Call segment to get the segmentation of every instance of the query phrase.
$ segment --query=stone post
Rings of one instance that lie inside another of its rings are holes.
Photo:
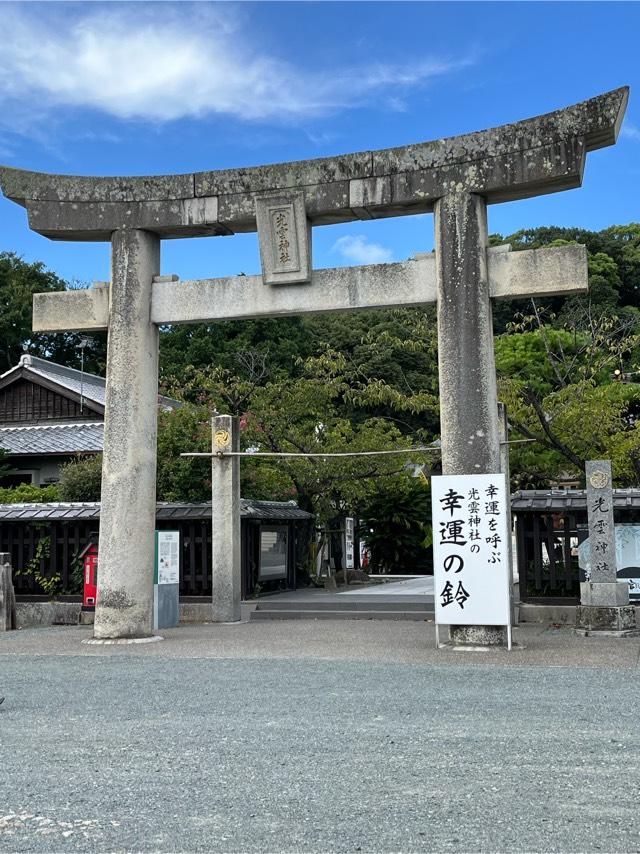
[[[9,631],[17,628],[16,615],[16,605],[12,577],[12,566],[10,553],[0,553],[0,632]]]
[[[212,611],[214,622],[235,622],[241,619],[240,599],[241,595],[241,542],[239,457],[224,454],[229,451],[239,451],[239,428],[238,419],[227,415],[217,415],[212,420],[212,448],[214,455],[212,459]]]
[[[492,315],[487,268],[488,233],[485,201],[481,196],[466,192],[456,192],[440,198],[435,205],[435,241],[438,319],[439,385],[443,475],[496,473],[501,470],[500,443],[497,410],[498,405],[493,340]],[[451,626],[450,635],[453,643],[507,644],[507,633],[505,627]]]
[[[581,603],[577,610],[576,627],[578,633],[585,635],[602,633],[626,636],[637,635],[635,607],[629,604],[629,582],[617,580],[617,563],[615,545],[614,502],[611,465],[609,460],[586,461],[587,506],[589,539],[590,579],[581,583]]]
[[[109,300],[109,322],[98,575],[98,588],[94,629],[95,638],[136,638],[152,636],[154,553],[158,376],[158,329],[150,320],[152,278],[159,273],[160,240],[157,235],[139,229],[121,229],[112,235],[112,270]]]

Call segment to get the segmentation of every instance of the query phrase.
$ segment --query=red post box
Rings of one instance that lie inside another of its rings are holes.
[[[91,611],[95,609],[97,589],[98,549],[97,542],[91,541],[79,556],[83,562],[83,610]]]

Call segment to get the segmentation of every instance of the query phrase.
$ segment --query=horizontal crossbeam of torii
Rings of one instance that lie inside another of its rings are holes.
[[[239,276],[214,279],[180,281],[177,276],[155,276],[152,281],[150,310],[152,324],[163,325],[280,316],[386,307],[417,306],[436,302],[437,287],[435,254],[429,253],[405,262],[313,270],[310,283],[292,286],[265,287],[263,276]],[[585,292],[587,287],[585,246],[577,245],[512,252],[508,246],[491,247],[487,253],[490,298],[498,300]],[[33,330],[44,332],[107,330],[109,323],[109,282],[97,282],[92,289],[34,295]]]
[[[586,251],[578,246],[514,253],[488,249],[486,205],[580,187],[587,152],[616,143],[629,92],[621,88],[556,112],[490,130],[393,149],[252,168],[156,177],[100,178],[51,175],[0,168],[0,185],[5,195],[27,208],[31,229],[53,239],[112,242],[112,273],[109,285],[82,292],[35,295],[34,331],[109,329],[100,548],[100,585],[94,632],[98,638],[139,637],[151,634],[158,362],[158,327],[164,324],[437,302],[443,470],[450,474],[496,472],[501,468],[491,310],[491,299],[576,292],[587,289]],[[419,213],[435,211],[435,253],[397,264],[330,270],[311,270],[311,227],[325,224]],[[160,275],[160,240],[258,230],[263,276],[184,282]],[[230,543],[230,562],[234,571],[238,561],[237,548]]]

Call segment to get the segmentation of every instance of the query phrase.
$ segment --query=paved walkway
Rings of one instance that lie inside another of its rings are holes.
[[[395,582],[381,583],[358,590],[348,590],[342,591],[337,595],[346,596],[358,595],[363,597],[372,596],[422,596],[429,597],[433,601],[434,587],[434,576],[422,576],[420,577]]]
[[[80,643],[90,630],[78,628],[29,629],[0,636],[0,692],[8,697],[0,710],[0,851],[230,851],[234,852],[547,851],[638,851],[637,799],[640,762],[638,730],[640,640],[575,638],[569,630],[527,626],[517,629],[518,650],[477,653],[434,650],[433,623],[302,621],[183,627],[166,632],[166,641],[145,646],[87,646]]]

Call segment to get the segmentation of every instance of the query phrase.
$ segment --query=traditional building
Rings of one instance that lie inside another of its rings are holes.
[[[7,453],[10,472],[0,478],[0,486],[14,486],[24,483],[42,486],[57,482],[61,465],[79,456],[92,455],[102,451],[105,395],[105,378],[61,365],[30,355],[23,355],[18,365],[0,376],[0,447]],[[180,403],[160,396],[158,404],[164,408],[176,408]]]

